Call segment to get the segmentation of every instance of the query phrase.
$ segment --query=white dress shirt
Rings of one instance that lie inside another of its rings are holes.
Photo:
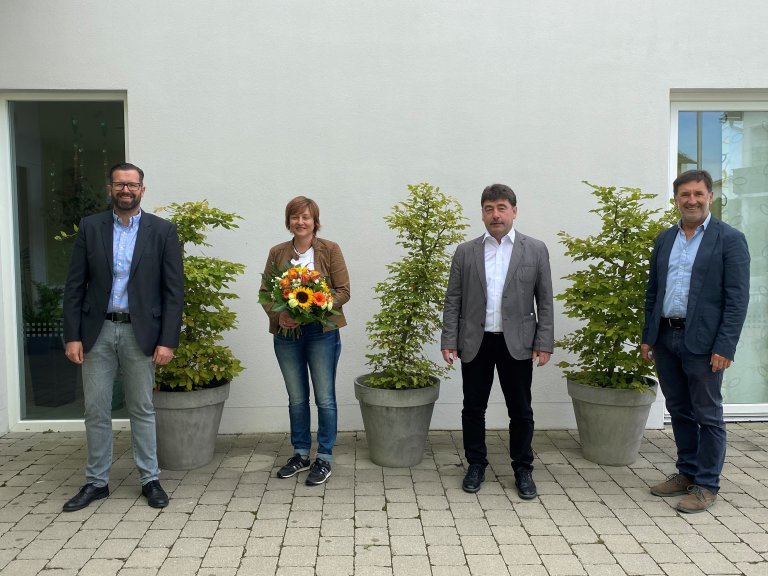
[[[509,233],[503,236],[500,244],[493,236],[486,232],[483,240],[484,244],[485,268],[487,290],[485,332],[502,332],[502,293],[514,245],[515,231],[513,227]]]

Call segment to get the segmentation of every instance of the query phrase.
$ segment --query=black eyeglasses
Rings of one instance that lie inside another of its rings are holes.
[[[118,190],[122,190],[126,187],[133,192],[138,191],[142,185],[142,183],[132,182],[111,182],[110,185],[113,189]]]

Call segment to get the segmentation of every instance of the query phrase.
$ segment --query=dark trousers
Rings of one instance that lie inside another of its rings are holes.
[[[709,354],[692,354],[684,345],[685,329],[672,329],[662,321],[654,351],[659,382],[666,401],[666,407],[669,413],[678,453],[677,464],[678,471],[693,479],[696,484],[717,493],[726,452],[726,428],[724,423],[721,390],[723,371],[712,373]]]
[[[477,356],[470,362],[462,362],[463,394],[462,426],[465,457],[469,464],[488,465],[485,437],[485,415],[494,378],[494,367],[498,372],[501,388],[504,395],[510,421],[509,428],[510,456],[514,471],[525,470],[533,470],[533,453],[531,445],[534,428],[533,412],[531,405],[532,359],[516,360],[508,353],[503,335],[486,333]]]

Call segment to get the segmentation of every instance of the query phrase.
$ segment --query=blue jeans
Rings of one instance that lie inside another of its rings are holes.
[[[723,415],[721,388],[724,371],[712,372],[710,364],[710,355],[692,354],[684,345],[685,329],[673,329],[662,322],[654,351],[659,382],[666,400],[666,406],[670,416],[678,453],[677,470],[692,479],[698,485],[717,494],[726,451],[726,430]]]
[[[113,440],[111,415],[113,387],[119,367],[122,372],[122,382],[126,406],[129,413],[134,461],[139,471],[142,485],[159,478],[156,448],[155,412],[153,404],[154,364],[151,357],[144,354],[136,342],[131,323],[116,323],[106,320],[97,341],[91,350],[85,354],[82,368],[85,409],[85,421],[88,456],[85,472],[86,481],[100,487],[108,484],[112,460]]]
[[[289,398],[289,412],[292,444],[294,452],[308,458],[311,446],[311,420],[309,400],[309,377],[310,373],[318,413],[317,450],[317,457],[332,463],[332,450],[336,440],[337,430],[337,409],[335,393],[335,383],[337,368],[341,350],[341,341],[338,329],[324,332],[319,322],[301,326],[301,335],[297,338],[285,337],[277,333],[274,337],[274,346],[276,355],[285,383]]]

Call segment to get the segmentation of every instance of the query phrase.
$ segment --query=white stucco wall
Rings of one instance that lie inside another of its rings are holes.
[[[282,226],[285,201],[301,193],[320,202],[324,236],[340,243],[350,268],[352,292],[337,383],[340,429],[361,429],[362,423],[353,393],[352,379],[365,371],[365,323],[375,306],[370,293],[393,255],[392,236],[381,217],[407,193],[406,184],[428,181],[460,199],[472,224],[469,237],[481,234],[479,195],[486,184],[503,181],[518,193],[518,229],[548,243],[555,279],[573,269],[556,240],[561,228],[580,236],[595,230],[591,198],[581,181],[639,187],[659,194],[658,205],[664,205],[668,191],[670,89],[766,89],[768,64],[763,51],[768,3],[748,0],[735,7],[717,0],[594,2],[481,0],[462,2],[392,0],[388,2],[233,1],[216,3],[173,0],[83,1],[6,0],[0,4],[0,96],[11,91],[88,90],[126,92],[128,159],[145,168],[147,187],[144,206],[148,209],[173,201],[207,198],[224,210],[237,210],[245,219],[239,232],[214,234],[211,252],[248,264],[247,274],[237,283],[240,328],[226,339],[248,368],[234,384],[221,427],[222,432],[288,430],[286,396],[256,293],[268,247],[289,237]],[[553,363],[534,372],[534,409],[539,429],[575,426],[561,371]],[[432,423],[434,429],[460,428],[461,389],[459,372],[443,385]],[[0,229],[2,325],[14,320],[8,300],[14,287],[9,231]],[[506,427],[503,399],[495,389],[488,419],[489,427]],[[16,353],[0,338],[0,370]],[[557,306],[557,336],[574,328]],[[0,178],[0,205],[8,206],[9,178]],[[649,426],[661,425],[662,407],[655,405]],[[7,176],[8,152],[0,149],[1,175]],[[8,397],[0,384],[0,409]]]

